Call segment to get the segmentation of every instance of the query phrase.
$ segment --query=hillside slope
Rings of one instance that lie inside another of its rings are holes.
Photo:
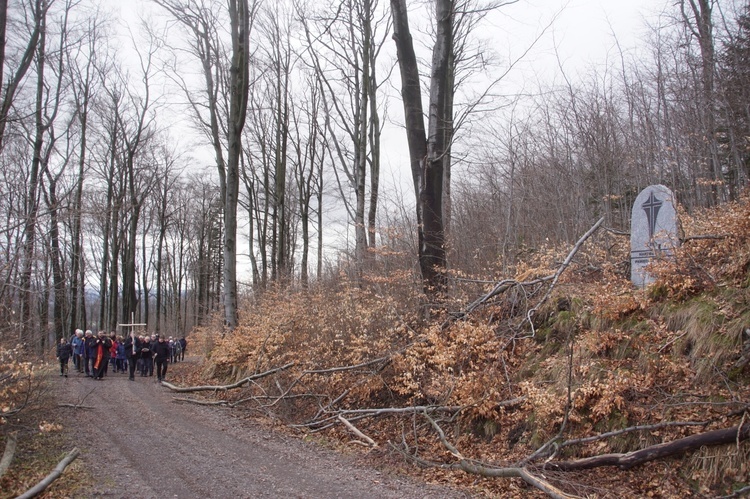
[[[285,365],[283,369],[219,394],[239,410],[282,420],[297,430],[346,442],[353,436],[376,458],[422,466],[420,473],[434,474],[435,479],[469,483],[481,494],[526,495],[528,485],[518,480],[480,478],[455,468],[477,472],[520,467],[565,493],[595,497],[728,495],[749,485],[750,444],[744,443],[750,388],[750,202],[746,200],[692,217],[681,214],[683,243],[674,260],[653,265],[658,279],[647,291],[635,290],[628,280],[628,239],[601,228],[577,248],[540,248],[533,251],[512,277],[456,276],[451,293],[440,306],[425,306],[408,272],[395,270],[383,251],[368,278],[357,286],[344,279],[305,292],[269,291],[243,309],[241,327],[219,338],[214,327],[193,334],[210,357],[203,374],[216,382],[227,383]],[[622,470],[611,466],[572,473],[551,470],[555,464],[603,454],[625,453],[699,434],[741,426],[734,444],[705,447]],[[472,469],[466,464],[483,464],[488,468]],[[567,255],[571,263],[567,268],[560,267]]]

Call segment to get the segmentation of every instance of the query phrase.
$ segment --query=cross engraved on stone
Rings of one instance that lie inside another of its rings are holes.
[[[651,192],[648,199],[641,205],[646,214],[648,221],[649,234],[649,238],[652,239],[654,235],[658,213],[663,204],[663,202],[656,197],[653,192]]]

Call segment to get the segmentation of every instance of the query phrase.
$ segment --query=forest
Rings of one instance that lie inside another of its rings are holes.
[[[366,446],[385,448],[423,467],[499,477],[515,476],[550,495],[572,493],[566,479],[541,479],[529,469],[550,462],[549,475],[590,468],[582,456],[616,455],[609,464],[627,468],[653,459],[617,460],[669,440],[686,444],[674,453],[701,449],[679,439],[734,429],[735,460],[674,465],[656,490],[726,494],[747,489],[748,390],[750,227],[750,3],[742,0],[671,0],[653,20],[638,51],[616,50],[613,59],[572,75],[562,68],[554,81],[525,81],[525,91],[509,96],[502,83],[520,60],[509,60],[487,34],[513,0],[284,2],[247,0],[155,0],[125,36],[104,2],[89,0],[0,0],[0,215],[0,344],[41,356],[77,328],[114,331],[134,322],[155,333],[190,335],[208,361],[202,377],[245,391],[217,401],[283,420],[300,431],[355,433]],[[628,240],[632,203],[643,187],[661,183],[676,193],[682,245],[674,260],[653,263],[656,283],[643,292],[629,284]],[[407,138],[401,155],[411,174],[409,187],[392,186],[384,176],[388,126]],[[629,483],[627,491],[638,497],[657,475],[653,469]],[[439,464],[425,457],[430,445],[446,454]],[[602,474],[579,483],[617,481]],[[597,495],[592,485],[581,485],[580,495]],[[731,445],[725,434],[710,445]]]
[[[255,297],[271,286],[302,289],[343,272],[360,275],[392,251],[406,251],[419,265],[418,275],[428,293],[450,285],[447,271],[477,275],[498,264],[502,273],[543,242],[572,242],[601,216],[611,229],[628,232],[631,204],[638,191],[649,184],[669,185],[686,211],[738,199],[748,180],[747,97],[748,12],[746,3],[687,0],[669,3],[639,53],[623,53],[609,65],[561,79],[555,87],[539,82],[523,95],[504,96],[499,85],[509,65],[479,34],[488,18],[514,2],[460,2],[444,4],[447,26],[424,21],[436,18],[432,8],[354,0],[334,5],[163,0],[150,3],[154,13],[125,38],[111,36],[118,24],[96,1],[3,2],[1,138],[3,231],[0,324],[4,333],[40,349],[79,327],[110,330],[133,319],[153,330],[187,331],[221,310],[228,328],[237,324],[237,299]],[[413,186],[382,191],[381,136],[385,121],[400,123],[407,140]],[[202,146],[210,159],[197,159],[184,151]],[[177,139],[194,131],[196,139],[187,147]],[[189,116],[187,130],[172,125]]]

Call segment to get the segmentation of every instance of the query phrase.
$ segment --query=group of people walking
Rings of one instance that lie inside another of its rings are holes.
[[[187,342],[184,337],[177,339],[156,334],[136,336],[134,333],[126,337],[118,336],[113,332],[108,336],[105,331],[99,331],[96,337],[90,329],[85,331],[78,329],[69,340],[63,337],[57,347],[57,357],[60,363],[60,376],[67,377],[69,360],[73,358],[73,365],[77,372],[97,380],[102,380],[108,373],[110,366],[114,372],[129,373],[129,379],[134,381],[136,369],[143,376],[153,376],[156,367],[158,381],[162,381],[166,376],[168,363],[173,363],[184,360]]]

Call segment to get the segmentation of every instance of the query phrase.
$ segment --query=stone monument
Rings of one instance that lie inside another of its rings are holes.
[[[674,203],[674,196],[671,190],[663,185],[653,185],[644,189],[637,197],[632,208],[631,225],[631,280],[637,287],[643,287],[653,282],[655,278],[649,274],[645,268],[652,260],[662,258],[673,258],[675,249],[679,244],[676,213]]]

